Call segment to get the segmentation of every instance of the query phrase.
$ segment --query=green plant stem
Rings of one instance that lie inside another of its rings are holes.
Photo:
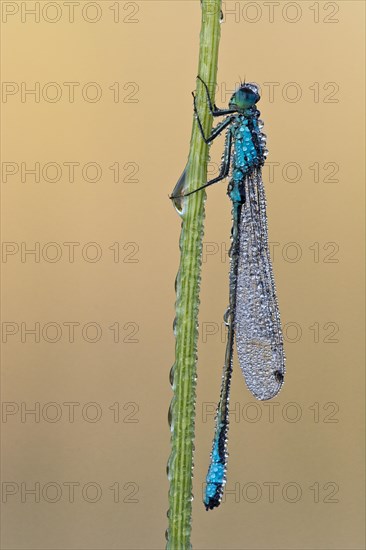
[[[200,191],[184,199],[184,209],[182,213],[182,226],[180,240],[181,259],[176,284],[176,316],[175,320],[176,354],[171,376],[174,395],[170,406],[171,440],[172,449],[168,464],[168,476],[170,481],[169,498],[169,525],[167,533],[167,550],[185,550],[191,548],[190,540],[191,530],[193,460],[195,419],[196,373],[199,298],[203,231],[204,227],[204,209],[205,191]],[[203,0],[198,73],[209,86],[213,97],[216,83],[220,29],[221,0]],[[185,184],[185,191],[192,191],[207,181],[208,148],[202,138],[195,118],[193,124]],[[200,83],[197,93],[197,104],[200,110],[200,116],[205,133],[209,135],[212,125],[212,118],[207,105],[205,90]]]

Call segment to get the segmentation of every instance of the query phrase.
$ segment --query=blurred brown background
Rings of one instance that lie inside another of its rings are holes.
[[[168,406],[172,395],[167,376],[174,359],[173,321],[180,221],[167,198],[186,162],[192,121],[191,91],[195,87],[200,19],[200,1],[148,1],[2,2],[2,120],[3,266],[2,325],[3,352],[2,471],[2,548],[7,549],[101,549],[148,550],[164,548],[168,484],[165,471],[169,450]],[[270,152],[264,174],[267,192],[270,238],[286,344],[287,374],[285,387],[274,403],[253,402],[237,367],[233,382],[227,502],[219,510],[206,514],[200,498],[213,435],[213,412],[218,397],[224,350],[223,314],[227,304],[230,207],[224,182],[208,191],[201,300],[192,546],[197,549],[336,550],[364,548],[363,533],[363,287],[363,132],[364,2],[339,0],[335,2],[224,2],[216,102],[225,105],[239,77],[261,84],[261,109]],[[212,146],[210,172],[217,170],[222,145]]]

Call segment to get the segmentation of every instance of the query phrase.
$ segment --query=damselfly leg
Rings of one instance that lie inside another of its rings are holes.
[[[225,142],[225,148],[222,162],[220,168],[220,172],[218,176],[209,181],[205,184],[190,192],[183,195],[184,197],[188,196],[223,180],[228,177],[230,170],[231,153],[232,141],[232,135],[229,130],[226,135]],[[176,197],[171,196],[172,199]]]
[[[229,175],[232,141],[232,135],[229,129],[226,135],[225,142],[225,146],[223,158],[220,168],[220,172],[218,176],[207,182],[205,184],[190,192],[177,195],[173,193],[170,197],[171,199],[175,199],[188,196],[223,180]],[[196,98],[193,92],[192,94],[194,99],[194,111],[202,137],[206,144],[208,144],[215,140],[226,128],[228,128],[233,121],[233,117],[231,116],[220,122],[212,131],[209,137],[206,137],[203,128],[198,112],[196,104]],[[211,112],[214,116],[223,116],[229,113],[235,113],[235,110],[218,110],[215,105],[215,111],[213,108],[209,93],[208,87],[200,77],[198,77],[204,85],[206,90],[209,105]]]
[[[232,108],[226,109],[220,109],[215,105],[217,104],[213,104],[211,99],[209,90],[207,85],[202,78],[198,75],[197,78],[202,83],[205,88],[206,93],[207,97],[207,100],[211,114],[215,117],[217,117],[222,116],[238,112],[237,111],[237,110]],[[195,100],[195,95],[192,91],[192,94]]]

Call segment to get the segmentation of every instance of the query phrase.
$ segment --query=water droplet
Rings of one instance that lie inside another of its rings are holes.
[[[226,326],[229,327],[229,320],[231,312],[230,307],[228,307],[224,314],[223,319]]]
[[[173,402],[171,402],[169,407],[168,414],[168,423],[171,429],[172,432],[173,428]]]
[[[186,188],[186,179],[188,164],[187,164],[182,174],[178,180],[172,192],[171,198],[174,206],[179,215],[181,215],[184,213],[185,197],[183,196]]]
[[[175,367],[175,363],[171,368],[169,374],[169,381],[171,386],[173,386],[174,380],[174,375]]]

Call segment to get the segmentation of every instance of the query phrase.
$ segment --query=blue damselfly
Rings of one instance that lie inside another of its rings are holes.
[[[232,202],[232,226],[230,256],[229,306],[223,318],[227,327],[227,341],[220,398],[217,409],[211,459],[206,480],[204,503],[207,510],[220,505],[226,480],[230,389],[233,365],[233,352],[235,336],[239,361],[247,386],[256,399],[265,400],[273,398],[280,390],[284,380],[285,364],[281,326],[268,243],[266,202],[261,170],[268,152],[266,148],[266,136],[262,133],[263,123],[256,105],[260,98],[258,85],[251,83],[241,83],[232,96],[227,109],[219,109],[212,102],[207,84],[198,76],[205,88],[209,108],[214,117],[226,116],[212,131],[210,136],[206,138],[197,110],[196,99],[194,94],[194,111],[204,141],[209,144],[226,129],[224,152],[219,175],[193,191],[184,193],[184,172],[170,197],[179,202],[182,198],[222,180],[230,175],[228,194]]]

